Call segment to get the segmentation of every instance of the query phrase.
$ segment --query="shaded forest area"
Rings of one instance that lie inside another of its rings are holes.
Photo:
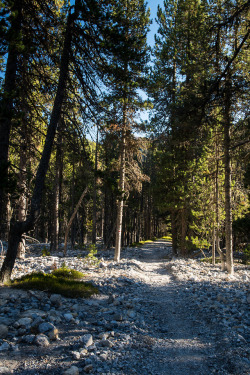
[[[1,76],[0,125],[0,240],[8,240],[8,249],[0,274],[1,281],[9,281],[16,257],[24,256],[27,235],[51,244],[51,252],[56,251],[60,243],[69,241],[72,246],[82,246],[88,242],[96,243],[97,237],[102,237],[106,248],[115,246],[115,260],[119,261],[121,248],[140,241],[171,234],[173,251],[176,255],[187,256],[200,249],[212,248],[213,262],[218,251],[223,267],[233,274],[233,251],[249,251],[249,230],[250,226],[249,205],[250,168],[249,149],[249,1],[219,1],[175,0],[165,1],[163,9],[159,8],[157,16],[158,30],[153,49],[147,45],[147,35],[150,25],[150,12],[144,0],[77,0],[71,5],[67,1],[1,0],[0,21],[1,52],[0,59]],[[140,117],[144,110],[149,112],[149,120],[143,122]],[[141,97],[142,90],[148,95],[146,100]]]

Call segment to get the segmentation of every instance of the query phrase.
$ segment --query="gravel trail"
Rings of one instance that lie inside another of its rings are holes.
[[[144,312],[145,322],[148,326],[147,335],[137,337],[134,345],[138,346],[138,350],[135,354],[134,359],[135,360],[138,374],[171,375],[176,375],[211,374],[211,368],[212,364],[209,358],[213,358],[216,350],[216,342],[211,340],[212,327],[208,327],[199,317],[190,304],[191,302],[185,288],[185,284],[177,281],[167,272],[165,255],[166,249],[166,242],[162,241],[157,241],[156,243],[148,244],[141,249],[140,254],[140,260],[143,273],[138,272],[143,279],[145,284],[140,290],[135,290],[136,298],[142,307]],[[143,353],[142,357],[140,351]]]
[[[171,244],[162,239],[135,249],[129,248],[122,251],[122,259],[120,263],[113,262],[113,252],[102,252],[103,259],[98,267],[88,267],[77,253],[63,259],[60,254],[49,257],[40,257],[40,249],[32,250],[26,259],[17,261],[14,272],[15,277],[37,270],[48,272],[57,264],[59,268],[64,262],[69,267],[87,273],[89,280],[99,287],[100,294],[87,300],[66,298],[45,292],[12,290],[0,287],[0,374],[39,375],[76,375],[89,373],[103,375],[246,375],[250,374],[250,359],[249,270],[247,266],[236,267],[236,275],[232,278],[220,271],[219,267],[205,264],[196,260],[172,259]]]

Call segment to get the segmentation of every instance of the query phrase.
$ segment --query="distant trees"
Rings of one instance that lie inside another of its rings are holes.
[[[223,5],[215,1],[211,3],[192,1],[174,1],[164,2],[164,10],[158,9],[159,32],[156,37],[155,64],[152,80],[152,93],[155,105],[155,114],[153,121],[156,127],[162,131],[164,146],[161,159],[163,169],[168,165],[166,173],[158,171],[158,177],[168,193],[164,201],[171,215],[172,225],[173,248],[176,253],[178,247],[183,256],[191,246],[202,246],[202,236],[207,242],[207,246],[212,243],[213,233],[217,236],[217,251],[224,257],[219,248],[218,232],[219,226],[223,237],[225,228],[226,254],[226,266],[229,273],[233,273],[232,244],[232,148],[232,131],[237,128],[237,124],[245,118],[244,108],[245,94],[248,84],[244,70],[246,62],[246,42],[249,32],[246,27],[247,3],[241,2],[235,5],[230,3]],[[224,162],[224,195],[219,188],[219,178],[222,185],[221,157]],[[223,213],[219,213],[220,200],[225,203]],[[208,161],[213,159],[211,151],[215,153],[215,165]],[[225,213],[224,228],[219,223]],[[210,210],[215,200],[215,211]],[[214,222],[215,232],[212,228],[210,222]],[[215,183],[215,196],[212,187]],[[248,206],[247,202],[244,208],[246,212]],[[237,172],[234,178],[238,179]]]
[[[66,1],[3,0],[0,15],[1,56],[0,101],[0,239],[8,239],[9,248],[0,275],[2,281],[9,280],[16,256],[24,256],[26,233],[43,241],[51,241],[51,251],[57,251],[66,231],[72,246],[84,244],[101,236],[106,247],[115,246],[115,259],[119,262],[122,246],[161,235],[171,229],[174,254],[186,256],[195,249],[213,245],[214,262],[216,248],[229,272],[233,273],[232,238],[238,243],[248,240],[245,231],[241,238],[241,230],[247,221],[248,200],[247,185],[249,171],[247,122],[249,114],[247,105],[248,97],[249,73],[247,67],[247,41],[249,34],[247,26],[247,3],[241,0],[237,4],[191,0],[165,1],[163,10],[158,10],[159,31],[156,38],[152,68],[149,75],[149,51],[146,40],[149,23],[149,13],[143,0],[124,1],[78,0],[72,6]],[[147,88],[153,99],[154,109],[149,126],[153,136],[149,139],[133,135],[141,125],[138,113],[150,105],[139,96],[139,90]],[[98,143],[91,132],[98,127]],[[221,250],[226,245],[226,256]],[[236,232],[232,233],[232,222]]]

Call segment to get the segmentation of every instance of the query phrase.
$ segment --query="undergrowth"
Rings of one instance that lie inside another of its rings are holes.
[[[132,243],[131,246],[132,247],[138,247],[142,246],[147,243],[151,243],[154,241],[152,240],[147,240],[145,241],[141,241]]]
[[[64,267],[55,270],[50,274],[46,274],[42,272],[35,272],[21,277],[12,281],[10,285],[11,287],[21,289],[29,289],[47,291],[51,293],[61,294],[61,295],[72,298],[83,297],[87,298],[94,294],[98,294],[98,289],[92,285],[93,284],[78,280],[84,278],[84,274],[78,271]]]
[[[172,241],[172,237],[170,236],[163,236],[162,239],[164,239],[168,241]]]
[[[207,257],[205,258],[201,258],[200,261],[203,262],[209,263],[212,264],[212,257]],[[216,256],[215,261],[216,264],[221,263],[221,261],[219,257],[217,257]]]

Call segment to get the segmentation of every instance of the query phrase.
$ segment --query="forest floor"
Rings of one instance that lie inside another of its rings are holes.
[[[37,270],[49,270],[55,263],[59,266],[64,262],[70,267],[85,272],[89,280],[99,287],[101,293],[87,300],[65,298],[60,296],[50,295],[46,292],[13,290],[5,287],[0,288],[0,374],[17,374],[21,375],[42,374],[64,374],[73,375],[89,373],[104,375],[205,375],[209,374],[230,375],[250,375],[250,325],[249,266],[237,265],[235,276],[231,277],[220,271],[219,266],[188,259],[173,259],[171,255],[171,244],[162,239],[139,248],[124,249],[119,265],[111,260],[112,252],[103,253],[103,259],[98,267],[86,267],[81,258],[74,256],[63,258],[59,256],[44,257],[32,250],[25,260],[16,262],[14,276]]]

